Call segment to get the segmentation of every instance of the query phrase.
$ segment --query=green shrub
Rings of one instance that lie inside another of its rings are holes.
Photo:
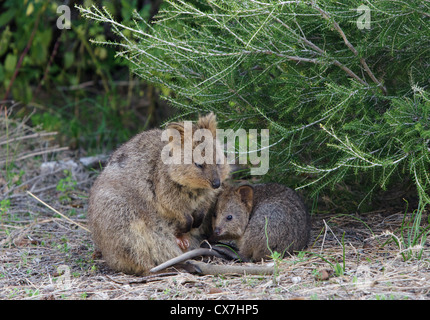
[[[33,125],[42,125],[45,130],[59,130],[62,144],[68,144],[73,148],[82,147],[93,150],[111,149],[128,138],[135,132],[143,127],[148,117],[154,117],[155,102],[145,96],[154,89],[148,87],[131,74],[124,61],[116,58],[114,48],[93,47],[88,41],[88,37],[102,41],[115,40],[115,36],[105,27],[81,18],[73,3],[69,3],[70,13],[70,28],[57,28],[57,20],[61,18],[63,11],[57,13],[58,6],[64,5],[64,1],[14,0],[7,0],[0,3],[0,101],[12,99],[21,103],[19,110],[15,110],[16,117],[21,118],[36,110],[35,114],[31,119]],[[84,5],[103,4],[124,24],[132,24],[131,15],[132,10],[138,10],[143,19],[149,19],[159,4],[160,0],[136,1],[117,0],[111,1],[93,1],[85,0]],[[148,107],[138,110],[134,104],[137,100],[143,97],[148,100]]]
[[[265,179],[291,183],[293,176],[296,186],[312,189],[314,195],[343,184],[357,188],[355,207],[378,187],[385,189],[395,182],[414,183],[421,210],[429,203],[430,175],[430,116],[429,84],[430,3],[416,0],[406,2],[387,0],[364,1],[370,15],[370,29],[359,28],[363,18],[362,1],[265,1],[245,0],[181,1],[164,1],[165,5],[153,23],[142,26],[143,18],[135,12],[136,26],[127,26],[117,21],[107,9],[94,7],[79,9],[87,18],[108,24],[121,41],[93,41],[102,45],[114,45],[117,49],[117,55],[126,59],[134,72],[147,81],[169,89],[175,95],[164,97],[184,115],[215,111],[224,126],[250,128],[270,128],[270,169]]]

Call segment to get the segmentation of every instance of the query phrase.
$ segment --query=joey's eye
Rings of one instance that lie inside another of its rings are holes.
[[[229,221],[232,220],[233,216],[231,215],[229,215],[225,218]]]
[[[203,165],[201,164],[195,163],[195,166],[201,169],[203,168]]]

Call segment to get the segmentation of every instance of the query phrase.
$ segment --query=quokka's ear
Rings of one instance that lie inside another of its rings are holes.
[[[177,130],[179,133],[181,137],[181,141],[182,145],[184,143],[185,131],[187,130],[184,125],[184,122],[172,122],[167,125],[166,129],[171,130]],[[188,138],[189,137],[191,140],[193,134],[196,129],[196,126],[193,124],[192,123]]]
[[[172,123],[168,123],[166,128],[169,129],[175,129],[179,131],[183,136],[184,132],[184,123],[182,122],[170,122]]]
[[[243,186],[239,186],[236,190],[236,193],[240,195],[241,200],[245,205],[247,209],[247,210],[249,214],[252,210],[253,206],[254,194],[253,187],[250,185],[241,185]]]
[[[172,122],[168,124],[166,128],[167,129],[177,130],[179,133],[181,137],[181,141],[183,144],[184,138],[184,123],[180,122]]]
[[[217,123],[215,114],[211,112],[205,116],[199,118],[197,125],[198,129],[206,129],[210,130],[214,138],[216,135]]]

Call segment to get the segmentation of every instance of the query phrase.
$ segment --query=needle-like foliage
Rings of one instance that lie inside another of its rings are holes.
[[[232,128],[270,128],[270,169],[266,179],[284,181],[292,176],[299,177],[299,186],[312,187],[316,192],[354,177],[362,177],[368,191],[378,186],[385,188],[394,180],[414,181],[422,210],[430,201],[430,67],[430,0],[319,1],[243,0],[166,0],[163,8],[153,22],[147,23],[136,14],[134,26],[121,25],[103,8],[79,8],[85,17],[109,24],[122,41],[115,43],[98,43],[118,46],[118,55],[128,60],[134,72],[148,81],[168,89],[165,97],[185,115],[214,111],[224,126]]]

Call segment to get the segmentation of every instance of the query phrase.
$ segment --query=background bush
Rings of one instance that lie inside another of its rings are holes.
[[[131,15],[134,9],[147,21],[157,10],[161,1],[157,0],[129,1],[122,0],[106,1],[65,1],[8,0],[0,2],[0,100],[8,100],[12,99],[21,103],[15,112],[19,118],[34,112],[31,118],[33,125],[41,125],[47,130],[59,131],[62,144],[92,152],[102,152],[110,150],[143,128],[155,126],[164,118],[168,108],[157,100],[158,91],[151,86],[147,86],[142,80],[132,74],[124,61],[115,57],[114,48],[95,47],[89,43],[89,38],[105,41],[116,39],[109,27],[95,24],[80,17],[74,4],[93,5],[104,5],[120,21],[125,24],[132,24]],[[58,29],[56,23],[62,12],[57,13],[57,6],[67,4],[71,10],[70,29]]]
[[[158,125],[171,114],[170,109],[157,98],[159,94],[179,111],[176,117],[191,118],[208,111],[216,111],[222,126],[230,128],[269,128],[271,135],[270,172],[262,179],[282,182],[311,191],[311,199],[322,199],[336,210],[370,210],[369,201],[378,190],[399,191],[399,196],[386,202],[387,206],[406,197],[422,210],[429,202],[429,157],[430,125],[429,110],[430,12],[428,3],[415,0],[406,2],[386,0],[370,1],[245,1],[222,0],[210,1],[165,1],[161,10],[151,23],[146,22],[158,11],[161,1],[71,1],[7,0],[0,3],[0,100],[13,99],[22,102],[16,112],[20,118],[34,112],[30,118],[33,125],[42,125],[45,129],[61,131],[62,144],[86,152],[104,152],[112,149],[138,131]],[[66,3],[72,10],[71,28],[61,30],[56,27],[57,7]],[[362,13],[356,10],[363,4],[369,8],[371,14],[370,29],[359,29],[357,23]],[[75,7],[82,4],[81,13],[91,19],[83,19]]]
[[[94,41],[100,45],[116,45],[119,55],[128,60],[133,71],[143,79],[175,94],[164,97],[185,116],[214,110],[225,127],[269,128],[271,134],[270,171],[263,179],[283,182],[312,190],[314,198],[331,189],[336,199],[333,203],[339,210],[369,210],[367,203],[376,190],[391,188],[404,193],[391,201],[390,205],[403,198],[412,185],[420,213],[429,202],[430,176],[430,119],[429,115],[430,7],[429,2],[380,0],[374,1],[258,1],[254,0],[166,1],[154,23],[146,24],[144,18],[135,12],[136,24],[130,27],[119,23],[108,10],[96,7],[81,8],[81,12],[90,19],[108,24],[121,41]],[[360,29],[357,24],[363,13],[357,9],[364,3],[371,12],[370,29]]]

